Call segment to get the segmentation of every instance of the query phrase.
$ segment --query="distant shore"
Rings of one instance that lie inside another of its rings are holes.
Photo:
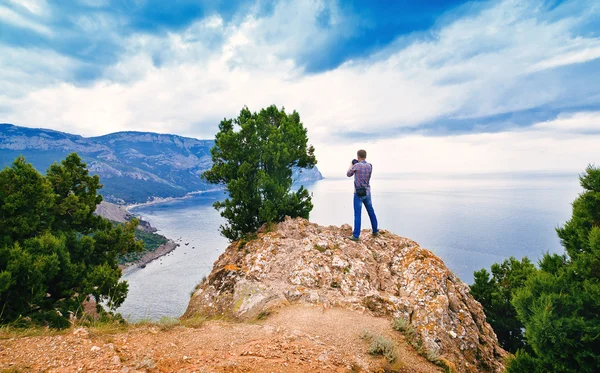
[[[131,272],[136,269],[145,267],[149,263],[156,259],[169,253],[181,245],[170,239],[166,243],[158,247],[156,250],[147,252],[139,259],[137,261],[121,265],[118,266],[122,269],[122,274],[125,275]]]
[[[211,192],[222,191],[225,189],[223,188],[214,188],[207,190],[190,192],[185,195],[181,197],[168,197],[164,198],[160,197],[155,197],[151,200],[146,202],[141,203],[137,203],[127,204],[124,207],[128,212],[132,209],[145,206],[149,206],[174,201],[187,199],[192,197],[195,195],[207,193]]]
[[[122,274],[125,275],[137,269],[144,268],[149,263],[171,252],[181,245],[169,238],[168,241],[153,251],[149,251],[142,255],[137,261],[118,266],[122,269]],[[123,206],[125,210],[135,216],[135,213],[131,209],[144,206],[149,206],[178,200],[182,200],[193,197],[194,195],[217,191],[221,191],[225,188],[214,188],[208,190],[191,192],[181,197],[170,197],[164,198],[156,197],[152,200],[147,202],[130,204]]]

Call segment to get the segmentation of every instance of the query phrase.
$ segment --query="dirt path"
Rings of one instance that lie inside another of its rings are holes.
[[[402,334],[392,330],[388,319],[378,318],[343,309],[325,309],[313,306],[298,305],[285,308],[255,323],[238,323],[210,320],[197,329],[180,325],[169,327],[158,325],[129,326],[127,330],[112,333],[105,331],[72,330],[63,335],[13,338],[0,340],[0,372],[75,372],[79,371],[98,372],[330,372],[383,371],[382,367],[386,365],[385,358],[368,355],[369,343],[358,336],[364,330],[384,335],[396,343],[398,358],[394,366],[398,372],[441,372],[442,370],[424,359],[405,343]]]

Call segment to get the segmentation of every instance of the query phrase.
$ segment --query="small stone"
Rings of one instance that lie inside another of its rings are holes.
[[[119,357],[115,355],[112,359],[111,361],[113,365],[120,365],[121,361]]]
[[[91,352],[97,352],[101,350],[101,348],[97,346],[93,346],[91,349]]]
[[[89,336],[89,331],[86,329],[82,327],[76,329],[74,329],[76,330],[72,333],[77,336],[85,337]]]

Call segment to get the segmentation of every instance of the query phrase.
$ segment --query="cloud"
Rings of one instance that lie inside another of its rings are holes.
[[[560,115],[555,119],[534,124],[532,128],[536,129],[559,132],[560,133],[593,133],[600,134],[600,112],[581,112],[567,115]]]
[[[600,163],[597,149],[600,142],[600,132],[583,136],[578,134],[565,135],[562,131],[529,129],[524,131],[470,134],[442,137],[433,137],[418,135],[410,135],[400,138],[386,139],[369,142],[337,143],[315,144],[317,151],[318,167],[326,177],[343,177],[351,159],[354,158],[357,150],[363,148],[368,151],[368,161],[374,165],[380,178],[388,174],[419,173],[436,174],[483,174],[514,171],[537,173],[542,171],[557,172],[582,172],[589,163]]]
[[[15,103],[21,102],[25,103],[30,100],[31,94],[43,87],[52,87],[56,88],[55,83],[72,79],[73,75],[79,67],[79,63],[71,58],[46,49],[34,48],[24,48],[0,44],[0,81],[3,87],[0,92],[1,102],[6,103],[9,108],[8,102]],[[0,114],[6,115],[18,109],[14,108],[4,113],[0,104]]]
[[[9,8],[0,5],[0,21],[6,22],[17,27],[29,29],[49,37],[52,37],[54,34],[52,30],[43,24],[35,21],[24,16],[18,13]],[[34,13],[39,13],[40,9],[34,2],[30,3],[26,2],[22,4],[30,11]]]
[[[327,71],[311,72],[304,62],[349,37],[355,18],[334,3],[278,1],[269,12],[250,11],[228,19],[212,13],[179,29],[157,33],[135,32],[129,35],[112,35],[121,45],[114,61],[94,78],[81,85],[73,73],[86,67],[80,59],[48,53],[49,57],[59,62],[55,70],[42,75],[55,76],[56,82],[48,81],[34,74],[47,50],[13,50],[23,54],[7,64],[11,68],[0,79],[11,82],[26,81],[27,93],[14,87],[6,94],[6,105],[0,109],[5,121],[21,125],[47,127],[91,136],[122,130],[166,132],[211,139],[221,118],[235,116],[245,104],[253,111],[272,104],[298,110],[313,142],[321,146],[324,169],[334,171],[338,166],[332,160],[358,146],[355,139],[367,140],[394,161],[380,160],[384,169],[391,170],[409,158],[413,169],[442,169],[459,171],[468,169],[553,168],[569,167],[579,169],[585,153],[545,162],[541,156],[562,142],[567,152],[590,144],[589,130],[597,124],[597,115],[577,112],[597,112],[600,106],[600,77],[595,72],[600,65],[600,39],[593,33],[582,31],[581,26],[598,16],[598,9],[582,3],[567,3],[550,10],[525,1],[490,2],[446,18],[429,31],[401,36],[378,52],[353,59]],[[80,15],[77,28],[98,33],[123,21],[107,15],[105,19],[91,20]],[[581,127],[566,138],[556,137],[569,122]],[[19,69],[19,60],[29,60],[31,68]],[[531,163],[517,161],[521,156],[530,158]],[[348,146],[332,146],[344,142]]]
[[[43,0],[9,0],[9,2],[20,8],[24,9],[33,14],[37,15],[41,15],[47,12],[47,1]]]

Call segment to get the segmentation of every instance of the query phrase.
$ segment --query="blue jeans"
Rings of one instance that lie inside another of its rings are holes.
[[[364,204],[370,219],[372,229],[373,233],[378,232],[378,226],[377,219],[372,205],[371,194],[362,197],[358,197],[355,193],[354,195],[354,227],[353,236],[358,238],[360,235],[361,226],[361,222],[362,204]]]

